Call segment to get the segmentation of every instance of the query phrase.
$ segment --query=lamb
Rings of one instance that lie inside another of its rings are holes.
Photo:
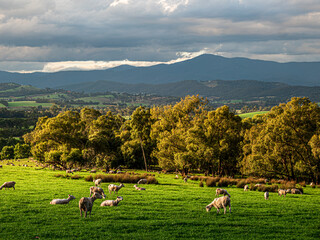
[[[107,200],[102,202],[100,206],[116,206],[120,203],[119,202],[123,200],[123,197],[119,196],[118,196],[116,200]]]
[[[139,187],[136,185],[134,185],[135,189],[138,190],[147,190],[145,188]]]
[[[101,199],[102,197],[99,193],[95,192],[92,197],[82,197],[79,201],[80,216],[82,217],[82,211],[86,212],[85,213],[85,217],[87,217],[87,213],[89,210],[89,214],[91,218],[91,213],[94,201],[97,199]]]
[[[76,198],[72,195],[68,195],[68,198],[66,199],[54,199],[49,203],[53,205],[58,204],[67,204],[72,200]]]
[[[147,184],[148,180],[147,182],[147,179],[141,179],[136,183],[141,184]]]
[[[95,186],[101,185],[102,179],[98,178],[100,179],[93,180],[93,181],[95,184]]]
[[[219,196],[221,194],[225,195],[223,196],[228,195],[230,197],[231,197],[229,193],[228,194],[227,190],[218,188],[216,190],[216,196]]]
[[[119,190],[123,187],[125,186],[121,183],[119,186],[114,184],[111,184],[108,186],[109,194],[111,194],[111,192],[118,193]]]
[[[286,196],[287,192],[287,191],[283,189],[279,189],[278,192],[279,197],[280,196],[284,195],[284,198]]]
[[[302,192],[298,189],[291,189],[291,194],[301,194],[302,196]]]
[[[0,190],[2,190],[2,188],[5,188],[5,190],[8,188],[13,188],[15,191],[15,186],[16,182],[12,181],[8,182],[5,182],[1,187],[0,185]]]
[[[247,185],[244,186],[244,191],[248,191],[249,190],[249,186]]]
[[[269,192],[267,190],[264,194],[265,201],[266,200],[270,199],[269,198]]]
[[[206,206],[206,211],[209,212],[213,206],[214,207],[217,209],[217,213],[221,212],[220,211],[220,208],[224,208],[224,214],[226,214],[226,207],[229,206],[229,211],[231,214],[231,201],[229,197],[227,196],[222,196],[224,197],[215,198],[210,204]]]
[[[91,188],[90,186],[90,196],[94,193],[99,193],[104,199],[106,196],[102,188],[98,187],[96,187],[92,186]]]

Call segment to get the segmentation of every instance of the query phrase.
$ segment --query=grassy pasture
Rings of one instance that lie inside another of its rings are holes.
[[[256,112],[253,112],[241,114],[238,115],[242,118],[251,118],[256,115],[259,115],[264,114],[269,112],[267,111],[260,111]]]
[[[54,104],[50,103],[36,103],[36,101],[17,101],[13,102],[8,102],[8,107],[11,108],[15,108],[32,107],[37,107],[41,105],[43,107],[50,107]]]
[[[23,162],[17,162],[15,166],[9,166],[0,161],[3,166],[0,170],[0,184],[6,181],[16,181],[16,189],[0,190],[0,239],[131,239],[295,239],[320,239],[320,189],[307,186],[304,190],[305,195],[287,195],[287,197],[280,197],[275,193],[270,193],[270,200],[264,200],[262,192],[251,191],[247,192],[235,187],[226,188],[231,195],[232,214],[217,214],[214,208],[208,214],[204,207],[214,199],[215,188],[199,187],[199,181],[189,181],[185,184],[182,179],[175,179],[173,174],[155,174],[160,184],[156,185],[144,185],[147,191],[137,191],[133,188],[133,184],[126,184],[118,193],[125,199],[116,207],[99,207],[102,200],[98,199],[94,204],[91,218],[80,218],[78,203],[79,199],[84,196],[89,196],[89,188],[94,183],[86,182],[83,178],[76,180],[53,177],[57,174],[65,174],[65,172],[45,169],[38,170],[34,167],[22,167]],[[69,193],[77,197],[67,205],[49,205],[50,201],[55,198],[66,198]],[[86,172],[74,173],[83,176],[91,175]],[[107,194],[107,199],[116,199],[114,195]],[[106,190],[109,183],[102,183],[102,188]]]

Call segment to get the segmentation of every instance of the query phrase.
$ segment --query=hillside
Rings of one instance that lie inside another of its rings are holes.
[[[142,67],[122,66],[106,70],[88,71],[68,71],[52,73],[27,73],[23,74],[17,73],[0,72],[0,82],[14,82],[26,85],[30,84],[36,87],[44,88],[48,87],[52,88],[63,87],[67,85],[78,84],[86,82],[95,82],[101,80],[120,83],[139,84],[161,84],[177,82],[187,80],[207,81],[216,79],[225,80],[238,80],[243,79],[256,80],[268,82],[279,82],[291,85],[312,86],[320,86],[320,62],[300,62],[282,63],[242,58],[229,58],[213,55],[205,54],[189,60],[172,64],[163,64],[147,67]]]
[[[270,98],[289,99],[294,96],[299,97],[308,97],[314,101],[320,101],[320,87],[314,87],[292,86],[286,84],[274,82],[266,82],[250,80],[239,80],[225,81],[221,80],[207,81],[200,81],[188,80],[190,81],[185,81],[163,84],[128,84],[105,81],[90,82],[81,84],[65,86],[64,88],[70,90],[78,92],[86,92],[88,93],[106,91],[125,92],[133,94],[141,93],[152,94],[163,96],[177,96],[182,97],[188,95],[194,95],[198,94],[205,97],[213,97],[219,99],[223,99],[232,100],[230,99],[253,100],[259,98]]]

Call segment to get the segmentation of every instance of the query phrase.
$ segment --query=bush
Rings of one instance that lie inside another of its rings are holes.
[[[279,185],[262,185],[256,189],[259,191],[266,192],[266,191],[271,192],[277,192],[279,187],[277,186]]]
[[[218,181],[219,183],[220,177],[209,177],[207,178],[206,179],[206,183],[207,187],[216,187],[217,183]]]
[[[239,181],[236,186],[238,188],[244,188],[244,187],[246,184],[246,180],[243,180],[243,179]]]
[[[220,187],[227,187],[230,185],[232,184],[229,184],[233,182],[229,180],[231,179],[225,178],[221,178],[218,183],[217,186]]]
[[[158,184],[158,182],[155,177],[151,176],[147,176],[152,174],[135,175],[131,175],[127,173],[123,174],[119,174],[113,175],[109,174],[109,175],[102,174],[98,174],[94,176],[90,176],[92,175],[85,177],[86,182],[87,181],[93,181],[93,179],[102,179],[103,182],[112,182],[131,183],[137,183],[140,179],[144,178],[147,179],[147,183],[150,184]]]
[[[203,181],[200,181],[199,183],[199,187],[204,187]]]
[[[306,187],[306,182],[304,181],[302,182],[297,183],[302,187]]]

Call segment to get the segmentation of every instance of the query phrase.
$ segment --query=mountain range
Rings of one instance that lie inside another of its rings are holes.
[[[255,80],[267,82],[278,82],[291,85],[310,86],[320,86],[320,62],[295,62],[283,63],[243,58],[227,58],[209,54],[205,54],[189,60],[172,64],[162,64],[146,67],[121,66],[105,70],[85,71],[64,71],[52,73],[34,72],[36,73],[20,73],[0,72],[0,82],[11,82],[43,88],[64,88],[64,86],[88,82],[105,81],[132,84],[163,84],[189,80],[205,81],[216,80]]]

